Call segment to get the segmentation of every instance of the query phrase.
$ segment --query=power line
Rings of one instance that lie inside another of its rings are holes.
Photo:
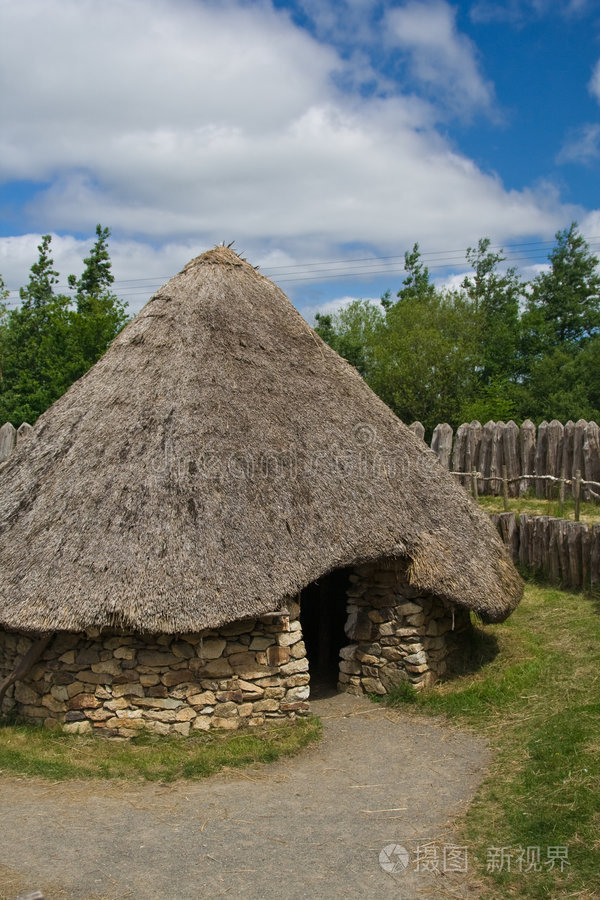
[[[266,267],[263,274],[279,283],[300,283],[375,277],[387,275],[394,276],[405,272],[405,255],[375,256],[339,259],[319,262],[307,262]],[[555,241],[531,241],[504,245],[490,245],[488,251],[501,253],[505,263],[524,261],[534,264],[548,261],[548,249],[555,246]],[[157,276],[115,280],[110,289],[123,298],[129,298],[149,296],[173,275]],[[466,259],[467,248],[420,252],[420,260],[431,270],[451,269],[468,266]],[[600,250],[600,236],[585,238],[591,251]],[[19,300],[19,290],[9,292],[8,302]],[[57,291],[70,291],[69,285],[58,283],[55,287]]]

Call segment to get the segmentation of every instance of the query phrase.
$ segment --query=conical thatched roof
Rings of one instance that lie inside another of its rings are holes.
[[[331,569],[384,556],[408,558],[413,584],[473,610],[489,621],[504,619],[521,597],[521,583],[492,525],[428,450],[372,392],[353,369],[317,337],[281,291],[228,248],[219,247],[193,260],[160,290],[115,340],[105,356],[37,421],[33,434],[0,468],[0,625],[31,630],[78,630],[91,626],[114,626],[150,632],[188,632],[280,608],[286,598]]]

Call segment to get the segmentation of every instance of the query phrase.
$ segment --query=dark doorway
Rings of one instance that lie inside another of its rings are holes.
[[[309,585],[301,592],[300,603],[300,618],[309,664],[312,697],[326,696],[337,690],[339,670],[339,653],[341,648],[349,642],[344,630],[347,615],[347,591],[351,569],[339,569],[325,575]]]

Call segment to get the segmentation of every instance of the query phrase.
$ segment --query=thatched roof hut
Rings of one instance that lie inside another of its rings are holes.
[[[193,631],[276,609],[287,597],[330,570],[381,557],[406,557],[413,585],[476,611],[484,621],[501,621],[514,607],[522,594],[520,582],[492,525],[425,447],[370,390],[354,369],[318,338],[281,291],[229,248],[219,247],[195,259],[159,290],[114,342],[103,358],[39,419],[31,439],[15,451],[0,470],[0,625],[28,630],[81,630],[91,626],[112,626],[150,632]]]
[[[7,634],[58,633],[91,637],[109,629],[127,638],[117,653],[118,638],[81,653],[66,638],[44,653],[55,669],[62,660],[81,690],[86,679],[108,691],[132,682],[132,672],[122,670],[126,660],[143,659],[134,704],[152,704],[147,690],[169,691],[185,677],[192,693],[210,694],[218,683],[229,702],[275,703],[264,696],[274,672],[285,680],[285,709],[297,709],[308,697],[308,669],[295,597],[329,573],[348,572],[346,636],[359,642],[341,650],[340,679],[350,690],[384,690],[403,658],[411,678],[423,681],[425,651],[440,659],[440,634],[455,627],[455,610],[473,610],[487,623],[503,620],[520,600],[522,585],[492,524],[419,439],[375,396],[358,374],[313,332],[280,289],[227,247],[219,247],[193,260],[157,293],[119,335],[101,360],[39,419],[31,436],[0,467],[0,626]],[[72,703],[83,703],[56,688],[46,704],[73,718]],[[182,634],[201,636],[174,647],[167,663],[159,648]],[[230,646],[228,624],[249,621],[247,633]],[[373,679],[373,647],[383,647],[380,677]],[[42,708],[29,699],[24,709],[42,718]],[[149,651],[142,636],[164,636]],[[402,633],[403,650],[384,649]],[[91,660],[92,674],[80,671],[83,659]],[[22,646],[15,637],[5,659]],[[267,616],[281,610],[281,627]],[[414,653],[405,649],[411,627]],[[422,610],[434,618],[423,626]],[[361,658],[372,661],[363,672]],[[114,650],[119,660],[105,661]],[[247,685],[256,678],[254,694]]]

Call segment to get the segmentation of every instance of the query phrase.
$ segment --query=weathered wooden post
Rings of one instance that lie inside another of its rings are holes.
[[[473,498],[476,500],[478,499],[478,491],[477,470],[473,467],[471,474],[471,490]]]
[[[503,464],[502,469],[502,479],[503,499],[503,503],[504,511],[507,512],[509,508],[509,504],[508,501],[509,497],[508,492],[508,479],[507,466]]]
[[[470,464],[467,468],[467,462],[466,455],[467,451],[468,431],[469,427],[465,422],[458,427],[455,437],[452,458],[452,468],[454,472],[468,473],[471,469]],[[458,477],[459,482],[464,485],[468,482],[468,475]]]
[[[536,429],[534,423],[528,419],[523,422],[520,430],[519,439],[519,443],[521,470],[521,474],[525,476],[530,476],[534,474],[535,470],[536,446]],[[532,481],[527,478],[523,478],[519,485],[519,495],[522,496],[528,493],[533,487]]]
[[[437,455],[441,465],[445,468],[449,470],[452,450],[453,434],[453,428],[447,423],[443,423],[437,425],[433,432],[431,444],[431,448]]]
[[[573,491],[575,503],[575,520],[577,523],[580,519],[581,486],[581,471],[582,470],[578,469],[575,474],[575,481],[573,487]]]
[[[535,464],[535,472],[536,476],[544,476],[546,472],[547,449],[548,445],[547,436],[548,426],[548,422],[544,420],[538,428]],[[545,479],[541,477],[537,477],[535,481],[536,495],[536,499],[546,499],[546,483]]]
[[[417,421],[410,424],[409,428],[416,436],[422,440],[424,440],[425,436],[425,429],[421,422]]]
[[[12,452],[16,444],[17,431],[9,421],[0,428],[0,462],[5,461]]]
[[[559,493],[559,512],[560,518],[564,516],[565,489],[565,470],[564,465],[561,470],[560,478]]]

